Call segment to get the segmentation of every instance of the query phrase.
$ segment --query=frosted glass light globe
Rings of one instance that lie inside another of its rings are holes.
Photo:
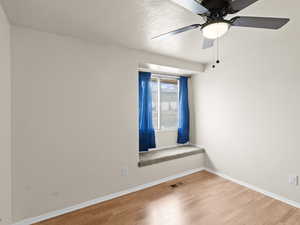
[[[207,25],[202,28],[203,36],[208,39],[216,39],[222,36],[229,30],[230,24],[225,22],[216,22]]]

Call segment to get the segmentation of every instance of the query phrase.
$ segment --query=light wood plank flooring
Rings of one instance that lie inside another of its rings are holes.
[[[41,225],[300,225],[300,209],[298,209],[229,181],[207,172],[200,172],[168,182],[137,192],[105,202],[45,221],[36,224]],[[170,187],[170,185],[179,182],[184,183],[175,188]]]

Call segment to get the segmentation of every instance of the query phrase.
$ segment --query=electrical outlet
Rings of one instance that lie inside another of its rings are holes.
[[[129,171],[128,167],[125,167],[121,168],[121,175],[124,176],[128,176],[129,172]]]
[[[296,175],[290,175],[289,178],[289,184],[294,185],[296,185],[296,187],[299,183],[299,177]]]

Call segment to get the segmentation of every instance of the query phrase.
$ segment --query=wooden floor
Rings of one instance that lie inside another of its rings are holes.
[[[300,209],[298,209],[253,191],[207,172],[200,172],[185,177],[134,193],[86,208],[39,223],[39,225],[300,225]],[[184,183],[175,188],[170,187],[170,185],[179,182]]]

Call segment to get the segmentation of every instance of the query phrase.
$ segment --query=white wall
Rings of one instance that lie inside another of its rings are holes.
[[[13,219],[16,221],[92,199],[187,170],[202,166],[202,155],[197,155],[143,168],[137,168],[138,157],[137,90],[137,67],[139,62],[148,62],[161,65],[177,65],[194,71],[202,69],[202,65],[138,51],[107,45],[97,45],[66,37],[21,28],[13,27],[12,32],[12,38],[13,126]],[[121,177],[122,167],[129,167],[129,177]]]
[[[208,166],[222,173],[280,195],[289,199],[300,202],[300,186],[293,186],[288,184],[288,175],[293,174],[300,175],[300,104],[299,100],[300,92],[299,58],[300,46],[297,40],[299,29],[295,27],[288,27],[288,33],[285,29],[278,31],[269,31],[269,39],[256,42],[249,36],[247,44],[241,45],[237,43],[224,47],[222,61],[213,72],[206,73],[193,79],[196,116],[195,119],[196,129],[195,139],[197,143],[205,147],[208,157]],[[239,31],[245,35],[260,31],[250,30]],[[233,40],[237,40],[240,33],[233,33]],[[292,21],[290,25],[294,26],[297,21]],[[281,35],[281,41],[275,36]]]
[[[11,217],[11,91],[10,50],[10,25],[0,4],[0,125],[0,176],[1,179],[0,184],[0,224],[9,224]]]

